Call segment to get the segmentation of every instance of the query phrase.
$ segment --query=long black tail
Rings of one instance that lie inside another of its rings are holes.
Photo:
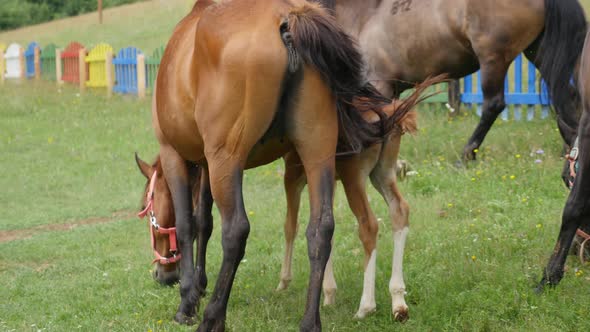
[[[317,69],[336,97],[339,121],[339,152],[360,152],[363,148],[383,140],[398,124],[419,100],[418,96],[426,86],[420,88],[401,105],[394,115],[388,118],[381,109],[392,101],[381,95],[364,77],[362,57],[354,40],[341,29],[335,22],[333,16],[320,6],[309,3],[290,12],[287,20],[289,32],[298,57],[304,62]],[[375,123],[370,123],[363,118],[362,112],[371,111],[377,113],[382,120]],[[429,80],[428,84],[435,83]]]
[[[575,132],[578,121],[577,109],[579,105],[579,95],[577,91],[570,83],[574,73],[574,69],[582,50],[587,27],[584,11],[578,0],[545,0],[545,28],[539,50],[541,58],[540,71],[547,84],[550,96],[560,121],[562,121]],[[562,136],[566,139],[566,143],[571,146],[570,138],[562,132]]]

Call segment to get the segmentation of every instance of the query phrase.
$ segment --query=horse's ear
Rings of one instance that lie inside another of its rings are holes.
[[[144,161],[140,159],[137,153],[135,153],[135,160],[141,172],[147,179],[151,178],[154,172],[154,168]]]

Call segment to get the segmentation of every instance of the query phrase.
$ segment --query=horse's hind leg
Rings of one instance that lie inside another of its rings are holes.
[[[175,150],[168,146],[162,145],[160,151],[163,171],[171,193],[173,202],[176,221],[177,237],[180,251],[182,255],[180,262],[181,277],[180,286],[181,303],[175,316],[176,321],[183,324],[194,324],[196,314],[195,307],[197,303],[198,296],[193,282],[194,274],[193,247],[193,242],[195,238],[195,229],[191,215],[191,194],[188,171],[185,162],[182,158]]]
[[[283,290],[287,288],[292,278],[292,273],[291,269],[292,263],[292,256],[294,244],[294,240],[296,236],[298,227],[298,212],[300,204],[301,193],[305,185],[305,178],[304,169],[298,156],[295,152],[291,152],[284,156],[285,166],[284,184],[287,201],[287,209],[286,218],[284,226],[285,240],[285,254],[281,270],[280,281],[277,290]]]
[[[465,147],[464,146],[463,155],[464,160],[475,160],[476,156],[474,150],[479,148],[488,132],[498,116],[505,109],[504,90],[504,79],[510,62],[500,58],[499,53],[487,58],[480,58],[482,78],[481,82],[484,99],[482,109],[482,113],[480,121]]]
[[[213,227],[212,207],[213,201],[209,179],[209,173],[207,167],[200,167],[200,182],[198,196],[198,200],[195,205],[195,214],[197,234],[197,257],[195,271],[195,282],[197,289],[197,293],[199,297],[205,296],[207,284],[206,265],[206,254],[208,241],[211,235]]]
[[[306,230],[306,236],[308,243],[308,255],[310,263],[310,275],[305,314],[300,325],[301,331],[321,331],[321,323],[319,311],[322,284],[326,266],[331,250],[331,241],[334,229],[333,205],[335,174],[335,156],[338,132],[336,107],[332,96],[318,73],[314,71],[306,70],[303,75],[304,79],[299,92],[297,107],[292,112],[292,118],[287,122],[296,124],[289,129],[289,136],[304,166],[308,187],[310,203],[310,221]]]
[[[250,228],[244,205],[242,191],[243,169],[241,161],[235,159],[223,150],[219,150],[212,155],[207,155],[212,195],[220,211],[222,222],[222,237],[223,257],[222,264],[211,299],[204,312],[203,320],[197,331],[223,331],[225,327],[225,320],[228,300],[235,275],[239,264],[244,255],[246,243]]]
[[[397,159],[401,137],[396,135],[388,141],[382,150],[381,156],[377,165],[370,175],[371,181],[373,185],[380,193],[388,204],[390,217],[392,222],[394,249],[392,264],[392,273],[389,285],[389,289],[392,299],[392,312],[395,319],[399,321],[405,321],[408,317],[408,307],[405,301],[405,285],[403,275],[403,259],[406,240],[409,230],[409,206],[402,196],[397,186],[396,171],[395,167]]]
[[[587,173],[590,169],[590,115],[585,111],[580,122],[579,137],[579,169],[572,190],[569,195],[563,212],[561,229],[552,255],[544,272],[543,277],[538,287],[538,291],[542,291],[544,284],[557,285],[563,276],[564,270],[564,265],[576,231],[582,224],[589,224],[590,214],[590,173]]]
[[[354,317],[361,319],[365,317],[376,310],[375,291],[376,258],[377,254],[376,245],[377,241],[378,225],[376,218],[370,207],[366,191],[366,181],[368,174],[363,168],[362,164],[358,162],[359,158],[357,155],[349,160],[338,162],[338,173],[343,184],[348,201],[349,206],[357,219],[359,236],[364,248],[364,272],[363,291],[358,310]]]

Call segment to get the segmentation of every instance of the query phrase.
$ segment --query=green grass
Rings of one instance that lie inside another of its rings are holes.
[[[590,266],[581,266],[576,259],[570,258],[564,280],[558,288],[539,297],[531,292],[553,247],[567,191],[559,180],[561,145],[554,121],[497,122],[481,151],[479,161],[466,170],[452,166],[477,119],[470,115],[449,120],[444,113],[420,112],[420,135],[404,138],[402,154],[420,174],[401,183],[401,190],[412,206],[411,229],[404,265],[411,319],[404,325],[392,322],[387,284],[390,276],[392,245],[386,206],[373,189],[369,192],[377,215],[381,218],[377,278],[377,313],[360,322],[353,320],[362,289],[362,249],[356,233],[356,223],[339,188],[335,203],[335,273],[339,287],[336,306],[322,310],[324,328],[335,331],[424,330],[582,330],[590,328],[585,316],[590,305]],[[115,211],[137,211],[144,182],[133,161],[134,150],[149,160],[157,150],[150,125],[149,102],[116,96],[110,100],[92,92],[78,97],[77,91],[67,86],[59,90],[49,82],[1,85],[0,94],[6,97],[0,107],[0,166],[4,171],[0,181],[0,230],[14,230],[49,224],[72,223],[94,216],[111,217]],[[149,275],[151,256],[146,221],[115,216],[112,223],[84,225],[69,231],[43,231],[27,239],[0,243],[0,276],[4,285],[0,290],[0,330],[74,330],[191,331],[171,322],[179,300],[178,289],[157,287]],[[246,173],[244,195],[252,226],[245,261],[240,267],[229,304],[228,325],[233,331],[296,331],[304,308],[308,268],[304,236],[298,236],[294,261],[295,280],[285,293],[275,293],[283,251],[282,228],[285,204],[281,178],[282,161]],[[214,283],[220,262],[219,218],[216,213],[214,234],[210,245],[209,278]],[[300,220],[304,229],[309,211],[305,198]],[[535,155],[536,149],[544,149],[544,155]],[[577,277],[572,270],[581,269],[582,275]]]
[[[339,288],[336,306],[322,309],[323,326],[326,331],[437,331],[446,330],[573,331],[588,330],[587,310],[590,306],[590,268],[569,257],[566,275],[559,287],[538,297],[532,291],[552,250],[559,228],[561,211],[568,193],[559,177],[562,164],[560,139],[553,120],[526,122],[496,122],[479,154],[479,161],[462,170],[452,166],[478,119],[472,115],[448,119],[445,113],[420,112],[418,136],[404,138],[401,153],[419,174],[401,183],[401,189],[411,206],[411,227],[404,265],[411,319],[403,325],[392,321],[388,284],[391,269],[392,237],[385,204],[376,192],[370,189],[370,198],[380,222],[376,297],[379,311],[362,321],[353,320],[362,289],[362,249],[356,233],[356,222],[339,187],[335,201],[334,268]],[[74,88],[42,82],[8,83],[0,87],[0,169],[0,232],[36,229],[28,238],[0,243],[0,331],[108,331],[193,331],[171,322],[179,301],[178,288],[161,288],[149,277],[152,256],[146,222],[124,216],[137,211],[145,181],[136,168],[132,155],[137,150],[144,159],[151,159],[158,149],[151,129],[149,101],[117,96],[108,101],[102,93],[90,92],[80,97]],[[309,267],[303,233],[309,211],[305,197],[300,215],[301,230],[295,245],[294,280],[286,293],[275,293],[283,251],[282,225],[285,207],[281,176],[283,166],[281,161],[246,172],[244,195],[252,226],[245,261],[240,266],[228,308],[228,329],[235,331],[296,331],[304,309]],[[66,43],[77,39],[88,45],[105,40],[117,48],[133,44],[148,51],[166,42],[173,26],[191,4],[188,0],[165,0],[113,9],[105,14],[106,26],[95,25],[96,16],[86,16],[0,34],[1,41]],[[209,278],[211,291],[221,258],[219,215],[215,213],[215,227],[209,250]],[[81,225],[70,230],[50,230],[60,224],[75,224],[96,216],[113,220],[109,223]]]

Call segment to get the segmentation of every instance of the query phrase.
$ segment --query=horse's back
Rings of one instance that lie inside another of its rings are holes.
[[[531,43],[541,31],[543,26],[543,0],[424,0],[402,1],[384,0],[359,37],[363,50],[370,53],[367,57],[374,73],[381,74],[376,79],[389,80],[393,78],[410,81],[423,81],[427,76],[450,72],[453,77],[461,77],[478,69],[478,56],[482,49],[493,49],[497,52],[517,44],[524,44],[521,49]]]

